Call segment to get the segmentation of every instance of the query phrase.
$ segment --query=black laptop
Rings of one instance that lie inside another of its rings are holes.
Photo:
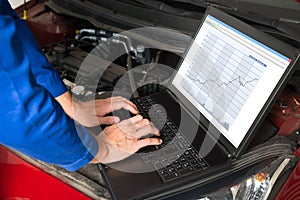
[[[107,165],[98,165],[111,193],[112,198],[119,199],[152,199],[162,198],[166,195],[188,189],[196,184],[204,184],[214,177],[222,176],[223,170],[230,169],[232,161],[238,159],[245,150],[270,109],[276,97],[286,84],[293,71],[296,62],[300,53],[292,47],[266,34],[215,8],[208,8],[199,28],[170,81],[167,91],[138,98],[133,100],[138,106],[142,115],[150,119],[160,130],[163,144],[158,146],[145,147],[132,156],[122,161]]]

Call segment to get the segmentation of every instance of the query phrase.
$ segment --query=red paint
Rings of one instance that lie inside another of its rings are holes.
[[[49,175],[32,165],[26,162],[15,155],[0,145],[0,199],[7,199],[12,200],[16,199],[31,200],[58,200],[62,199],[83,200],[87,200],[90,199],[78,191],[55,178]]]
[[[300,199],[300,162],[298,162],[298,163],[288,179],[284,185],[281,189],[279,193],[276,198],[276,200],[293,200]],[[300,148],[298,148],[295,152],[294,154],[300,159]]]
[[[33,6],[27,10],[28,19],[27,20],[28,27],[29,26],[38,42],[41,46],[45,45],[59,42],[64,40],[67,38],[74,38],[75,35],[76,25],[79,22],[73,18],[62,15],[57,14],[50,10],[46,8],[44,4],[40,3]],[[23,14],[19,14],[20,16]]]
[[[277,128],[279,129],[277,133],[278,134],[287,136],[291,134],[296,130],[300,129],[300,93],[298,93],[291,87],[286,87],[282,93],[280,95],[278,99],[279,102],[274,104],[274,105],[268,117]],[[278,104],[280,103],[285,105],[281,105]]]

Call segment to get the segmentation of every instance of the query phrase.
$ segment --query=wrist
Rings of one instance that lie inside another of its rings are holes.
[[[90,164],[100,163],[104,163],[104,164],[108,163],[107,159],[109,156],[109,149],[107,145],[110,145],[107,142],[105,137],[104,132],[101,132],[97,137],[96,135],[96,139],[98,143],[98,151],[96,155],[94,157],[92,161],[90,161]]]

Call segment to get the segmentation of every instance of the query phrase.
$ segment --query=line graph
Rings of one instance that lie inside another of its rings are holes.
[[[209,83],[207,82],[211,82],[215,84],[220,87],[223,86],[229,86],[227,85],[232,84],[236,81],[238,82],[240,86],[246,86],[246,85],[259,80],[258,78],[251,78],[250,80],[244,81],[242,80],[241,76],[239,76],[227,82],[220,82],[220,80],[219,79],[211,80],[206,80],[203,82],[202,83],[200,79],[196,79],[192,77],[188,76],[190,79],[195,81],[198,82],[199,85],[204,85]]]
[[[203,106],[205,110],[209,112],[224,128],[228,130],[241,110],[266,68],[252,58],[254,57],[240,50],[229,43],[220,39],[210,32],[206,36],[206,37],[189,63],[189,67],[184,76],[180,84],[199,104]]]

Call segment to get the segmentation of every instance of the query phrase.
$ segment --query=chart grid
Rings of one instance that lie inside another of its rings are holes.
[[[265,68],[261,63],[257,62],[248,54],[234,47],[229,43],[219,38],[211,32],[206,35],[196,54],[189,64],[189,68],[185,74],[187,78],[181,82],[181,86],[218,121],[222,124],[224,128],[228,130],[241,110],[251,93],[254,89],[259,79],[264,72]]]

